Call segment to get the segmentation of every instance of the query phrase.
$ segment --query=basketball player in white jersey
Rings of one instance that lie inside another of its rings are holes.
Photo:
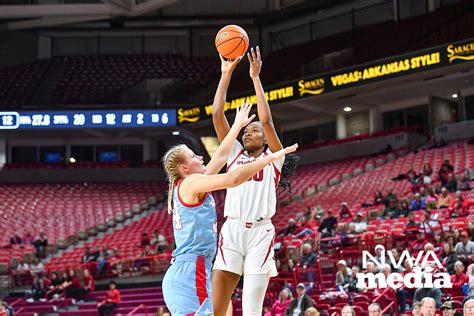
[[[216,258],[213,269],[212,285],[213,291],[213,308],[216,316],[225,316],[233,292],[242,274],[244,278],[242,302],[243,315],[262,315],[262,306],[270,277],[276,276],[277,272],[274,257],[273,243],[275,236],[275,230],[271,221],[276,209],[276,193],[284,160],[283,156],[279,161],[275,161],[267,166],[251,179],[235,188],[227,189],[224,214],[226,218],[220,233]],[[273,124],[271,113],[259,76],[262,64],[259,47],[247,54],[250,64],[250,75],[256,92],[258,117],[260,121],[251,123],[245,128],[241,143],[236,140],[228,160],[227,171],[231,170],[241,165],[251,163],[283,148]],[[213,122],[218,137],[221,142],[229,131],[230,127],[224,113],[226,93],[235,64],[230,61],[225,61],[221,56],[222,64],[222,75],[213,104]]]

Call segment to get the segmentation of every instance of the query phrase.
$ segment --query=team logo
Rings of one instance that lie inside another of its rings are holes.
[[[178,116],[178,121],[179,123],[186,122],[195,122],[199,121],[200,117],[200,108],[198,107],[194,107],[189,109],[179,108],[177,112]]]

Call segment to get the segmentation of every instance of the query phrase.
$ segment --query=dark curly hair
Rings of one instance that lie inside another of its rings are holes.
[[[299,161],[300,157],[294,153],[286,155],[284,164],[282,167],[281,174],[281,178],[279,182],[278,186],[283,188],[283,192],[284,191],[288,188],[290,195],[292,192],[291,184],[291,180],[296,170],[298,160]]]

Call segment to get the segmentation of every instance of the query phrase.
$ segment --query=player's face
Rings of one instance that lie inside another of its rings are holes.
[[[203,161],[203,157],[196,154],[190,149],[188,148],[185,153],[186,157],[186,161],[183,165],[184,169],[185,170],[187,174],[204,173],[205,169],[204,163]]]
[[[257,150],[265,146],[265,136],[262,128],[260,124],[255,123],[251,123],[245,128],[244,133],[242,137],[242,141],[246,150],[251,151]]]

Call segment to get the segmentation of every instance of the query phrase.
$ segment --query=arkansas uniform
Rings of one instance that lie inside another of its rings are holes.
[[[276,190],[280,179],[281,169],[284,163],[284,157],[278,161],[270,164],[246,182],[234,188],[227,189],[224,212],[227,219],[223,225],[219,237],[218,250],[213,269],[232,272],[240,275],[245,274],[260,274],[272,276],[276,276],[277,272],[274,259],[273,243],[275,236],[275,229],[270,219],[276,212]],[[242,165],[251,163],[271,153],[269,149],[263,152],[261,156],[256,158],[249,156],[241,144],[236,140],[227,163],[227,171],[235,169]]]

